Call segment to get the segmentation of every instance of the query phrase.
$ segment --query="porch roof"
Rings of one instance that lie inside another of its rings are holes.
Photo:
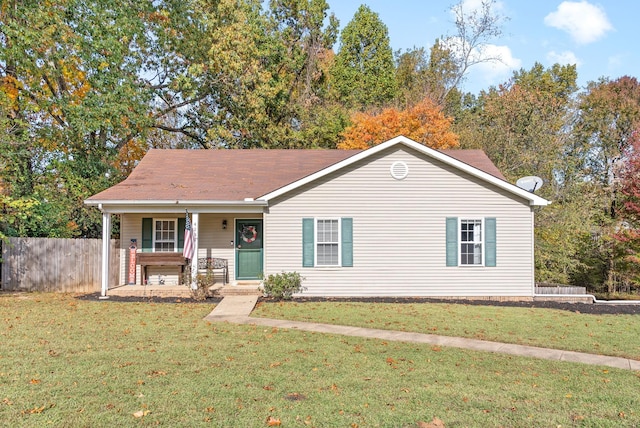
[[[246,204],[257,203],[256,199],[276,191],[346,160],[364,151],[360,150],[338,150],[316,149],[297,150],[281,149],[192,150],[176,149],[151,149],[140,162],[127,179],[87,199],[86,203],[90,205],[115,205],[124,204],[149,205],[185,203],[201,204]],[[440,152],[503,181],[503,176],[482,150],[444,150]]]

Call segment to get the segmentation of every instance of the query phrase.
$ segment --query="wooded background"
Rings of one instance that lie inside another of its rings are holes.
[[[373,10],[363,5],[341,32],[326,0],[155,0],[49,0],[44,8],[39,1],[6,0],[0,10],[0,237],[100,237],[101,213],[82,204],[84,199],[124,179],[149,148],[229,149],[234,148],[366,148],[401,134],[434,148],[482,148],[511,182],[527,174],[541,176],[545,183],[539,194],[554,203],[536,212],[536,280],[584,286],[591,292],[639,291],[640,220],[638,198],[640,87],[635,76],[608,76],[578,89],[576,66],[558,65],[517,70],[505,83],[474,94],[461,92],[460,85],[470,67],[481,61],[473,52],[500,34],[504,17],[496,13],[495,1],[484,1],[480,9],[466,13],[460,3],[451,7],[456,19],[453,37],[442,37],[431,45],[392,53],[387,27]]]

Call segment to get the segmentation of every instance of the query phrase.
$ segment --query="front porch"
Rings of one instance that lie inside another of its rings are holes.
[[[176,298],[181,298],[186,299],[191,298],[191,289],[186,285],[124,285],[115,287],[108,289],[108,296],[129,297],[139,297]],[[209,288],[211,297],[222,297],[232,295],[261,295],[259,288],[259,281],[248,281],[236,284],[228,284],[216,283]]]

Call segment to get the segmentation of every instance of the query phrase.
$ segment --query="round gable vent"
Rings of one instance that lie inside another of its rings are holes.
[[[409,170],[408,166],[405,162],[401,161],[396,161],[391,165],[390,170],[391,175],[394,179],[401,180],[405,179],[408,175]]]

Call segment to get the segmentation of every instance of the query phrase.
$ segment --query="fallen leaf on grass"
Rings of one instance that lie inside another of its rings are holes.
[[[38,414],[42,413],[46,410],[55,407],[55,404],[49,404],[48,406],[34,407],[36,408],[21,411],[22,414]]]
[[[281,424],[281,423],[280,419],[272,418],[274,417],[269,416],[267,419],[267,426],[280,426]]]
[[[141,418],[145,416],[151,412],[148,410],[141,410],[134,413],[133,414],[134,417],[137,418]]]

